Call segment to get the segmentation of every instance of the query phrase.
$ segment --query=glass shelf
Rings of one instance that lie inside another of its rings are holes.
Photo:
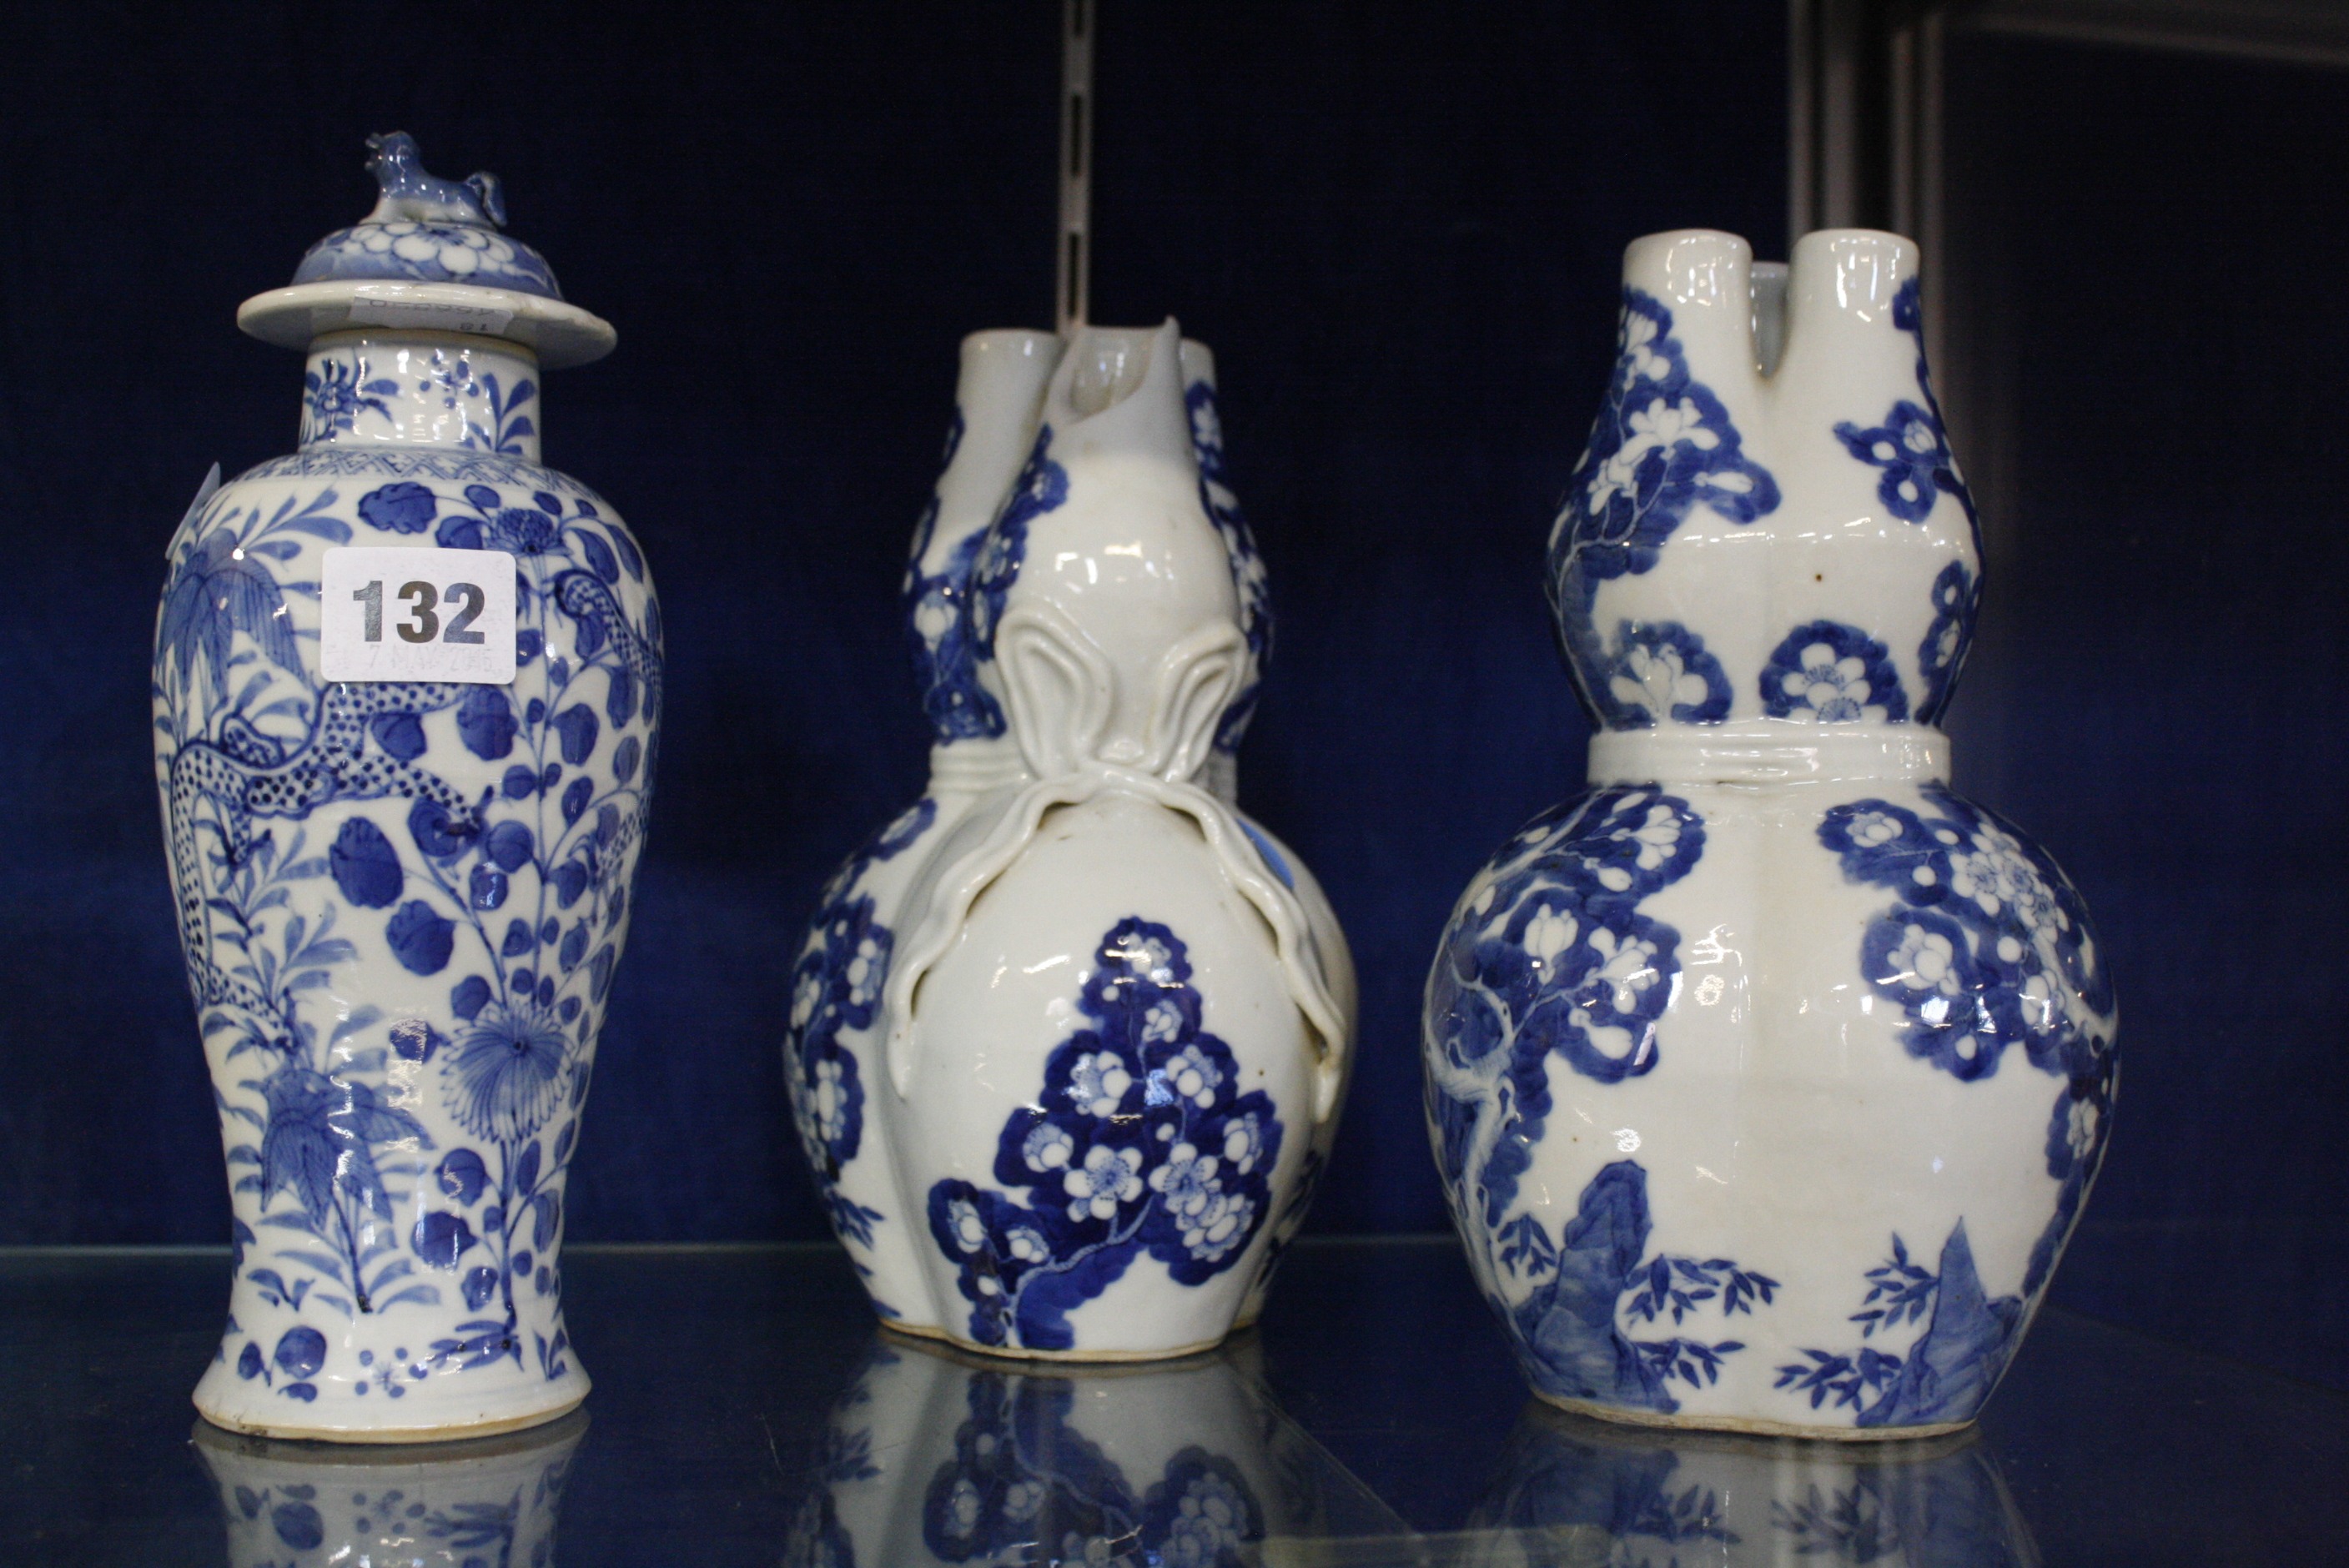
[[[913,1565],[935,1561],[1306,1565],[1875,1563],[1940,1565],[2331,1561],[2349,1536],[2349,1398],[2049,1309],[1976,1433],[1930,1445],[1826,1445],[1651,1433],[1573,1418],[1530,1400],[1449,1239],[1299,1243],[1262,1326],[1211,1356],[1156,1367],[1082,1372],[967,1357],[879,1334],[844,1258],[830,1246],[567,1249],[569,1326],[596,1385],[585,1410],[546,1429],[470,1444],[388,1450],[243,1439],[198,1422],[187,1397],[215,1342],[227,1282],[226,1251],[0,1252],[0,1562],[67,1563],[384,1563]]]

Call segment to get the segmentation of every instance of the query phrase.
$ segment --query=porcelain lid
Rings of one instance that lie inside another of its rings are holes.
[[[500,232],[505,217],[502,185],[495,175],[479,171],[460,182],[437,179],[423,170],[416,142],[403,131],[369,138],[367,169],[380,187],[377,206],[359,222],[327,234],[305,253],[290,286],[250,298],[239,310],[239,326],[252,335],[284,346],[305,348],[320,334],[374,325],[458,331],[500,337],[532,347],[547,368],[586,363],[610,352],[617,338],[608,323],[563,300],[552,269],[537,250]]]

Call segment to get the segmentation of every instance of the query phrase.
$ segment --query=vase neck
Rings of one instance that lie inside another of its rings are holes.
[[[1588,775],[1591,785],[1646,783],[1671,785],[1716,784],[1758,786],[1876,781],[1947,782],[1949,775],[1948,741],[1939,729],[1911,723],[1879,725],[1806,724],[1764,720],[1722,726],[1687,726],[1599,732],[1590,741]]]
[[[313,340],[305,370],[300,446],[427,446],[499,453],[535,463],[540,458],[539,366],[530,349],[502,340],[442,332],[370,330],[330,334]]]

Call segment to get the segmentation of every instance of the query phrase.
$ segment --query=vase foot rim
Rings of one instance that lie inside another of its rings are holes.
[[[296,1440],[353,1445],[407,1445],[453,1442],[514,1432],[554,1422],[572,1413],[585,1401],[585,1389],[562,1404],[523,1414],[461,1422],[398,1428],[336,1429],[242,1418],[197,1405],[198,1411],[208,1423],[233,1434],[280,1440]]]
[[[1713,1432],[1864,1444],[1934,1439],[1971,1429],[1973,1420],[1881,1428],[1829,1427],[1733,1416],[1694,1413],[1662,1414],[1552,1395],[1537,1387],[1534,1394],[1545,1403],[1576,1415],[1642,1429],[1700,1432]]]
[[[951,1351],[1000,1369],[1005,1364],[1038,1363],[1114,1369],[1120,1367],[1157,1367],[1173,1362],[1204,1357],[1216,1351],[1237,1331],[1237,1327],[1209,1339],[1162,1350],[1043,1350],[980,1345],[955,1336],[944,1330],[885,1319],[881,1325],[885,1335],[918,1342],[926,1347]]]

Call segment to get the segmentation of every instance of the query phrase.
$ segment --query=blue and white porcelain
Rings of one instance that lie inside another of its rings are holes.
[[[227,1562],[237,1568],[554,1568],[559,1508],[590,1418],[583,1412],[524,1433],[391,1450],[301,1444],[227,1433],[200,1423],[192,1444],[218,1490],[227,1531]]]
[[[263,335],[307,348],[298,451],[202,490],[171,541],[152,671],[156,764],[185,956],[220,1111],[234,1217],[235,1275],[226,1334],[195,1398],[207,1418],[240,1432],[360,1441],[437,1439],[526,1427],[577,1406],[588,1386],[563,1323],[564,1192],[647,821],[661,696],[660,620],[640,550],[608,502],[539,461],[543,371],[608,351],[612,328],[548,293],[399,282],[313,253],[302,286],[248,301],[239,320]],[[325,681],[320,664],[321,562],[329,549],[360,546],[472,552],[516,583],[515,676],[510,685]],[[434,219],[496,242],[492,211]]]
[[[852,858],[825,892],[798,964],[785,1061],[801,1136],[841,1236],[891,1326],[1002,1354],[1106,1359],[1166,1357],[1212,1345],[1257,1311],[1278,1253],[1299,1226],[1333,1135],[1351,1052],[1355,987],[1342,934],[1309,872],[1233,802],[1232,751],[1250,710],[1271,630],[1262,568],[1223,469],[1211,360],[1170,321],[1158,330],[981,333],[968,340],[944,476],[918,530],[904,595],[935,746],[929,790]]]
[[[1238,1346],[1167,1365],[1044,1370],[883,1336],[831,1417],[781,1557],[783,1568],[899,1568],[949,1563],[1164,1564],[1170,1568],[1237,1568],[1261,1562],[1299,1561],[1300,1537],[1402,1537],[1403,1523],[1278,1408]]]
[[[2007,822],[1951,791],[1940,717],[1971,634],[1982,580],[1978,526],[1926,376],[1913,244],[1889,234],[1840,230],[1805,236],[1789,267],[1754,264],[1743,239],[1697,231],[1642,238],[1627,253],[1618,365],[1549,545],[1550,591],[1573,680],[1595,724],[1588,790],[1536,819],[1473,880],[1452,916],[1427,984],[1423,1018],[1427,1105],[1440,1170],[1475,1274],[1543,1398],[1620,1420],[1837,1437],[1918,1436],[1972,1421],[2013,1354],[2105,1154],[2116,1078],[2114,990],[2080,898],[2050,858]]]
[[[382,190],[378,205],[362,222],[327,235],[306,253],[294,275],[295,285],[328,279],[375,278],[491,286],[558,299],[562,296],[548,263],[535,249],[499,232],[506,220],[502,184],[495,175],[481,170],[459,182],[438,180],[423,171],[416,141],[403,132],[368,139],[369,168]]]
[[[1718,1433],[1642,1431],[1578,1417],[1535,1403],[1511,1434],[1498,1471],[1468,1521],[1464,1552],[1445,1560],[1466,1568],[1547,1568],[1558,1563],[1746,1568],[1816,1563],[1876,1564],[1882,1568],[2037,1568],[2039,1553],[1987,1444],[1967,1435],[1863,1448]]]

